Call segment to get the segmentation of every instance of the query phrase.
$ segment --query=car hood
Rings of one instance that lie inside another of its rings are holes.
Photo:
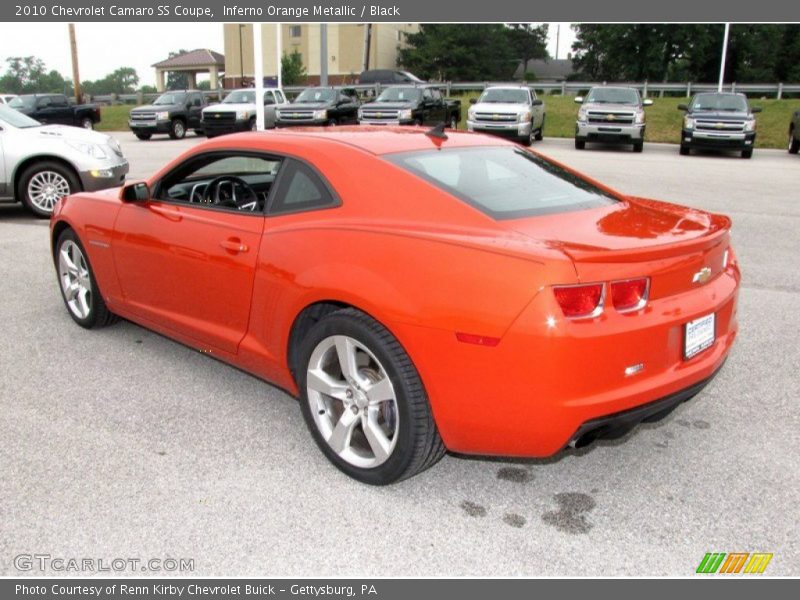
[[[250,110],[254,111],[256,108],[255,104],[249,103],[234,103],[222,104],[220,103],[204,108],[202,112],[204,113],[208,111],[219,112],[233,112],[241,110]]]
[[[142,112],[164,111],[168,111],[176,109],[180,105],[154,105],[150,104],[148,105],[143,105],[135,108],[131,110],[131,113]]]
[[[742,111],[728,111],[706,110],[701,110],[697,111],[692,111],[688,114],[693,118],[714,119],[712,120],[723,121],[733,120],[740,121],[750,118],[750,113]]]
[[[530,108],[527,104],[521,103],[490,103],[476,103],[472,108],[477,112],[484,112],[502,114],[515,114],[529,109]]]
[[[35,133],[47,139],[60,139],[95,144],[107,144],[112,138],[108,135],[80,127],[67,126],[63,125],[46,125],[41,127],[31,128],[27,130]]]
[[[406,109],[413,108],[417,104],[406,102],[374,102],[363,105],[362,108],[366,108],[378,110],[384,109],[387,110],[391,110]]]
[[[615,112],[619,111],[620,112],[628,111],[635,112],[641,109],[641,107],[633,105],[627,104],[603,103],[584,102],[581,107],[591,110],[611,111]]]

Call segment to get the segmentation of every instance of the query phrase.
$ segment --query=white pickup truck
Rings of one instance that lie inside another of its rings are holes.
[[[256,90],[252,88],[245,88],[231,91],[222,102],[203,108],[201,124],[206,136],[210,138],[220,135],[241,131],[256,130],[256,105],[255,100]],[[276,107],[289,105],[284,92],[279,88],[263,88],[263,100],[265,112],[265,128],[272,128],[276,127]]]
[[[471,131],[496,134],[512,137],[527,145],[542,139],[545,121],[545,107],[543,101],[537,98],[535,92],[526,86],[512,85],[508,86],[494,86],[486,88],[479,98],[471,100],[472,106],[468,109],[467,129]]]

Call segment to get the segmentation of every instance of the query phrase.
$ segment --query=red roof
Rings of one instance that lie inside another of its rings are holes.
[[[208,49],[196,49],[169,58],[154,64],[151,66],[164,68],[175,67],[199,67],[213,65],[224,67],[225,61],[224,55]]]

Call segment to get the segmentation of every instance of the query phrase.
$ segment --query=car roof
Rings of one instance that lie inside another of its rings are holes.
[[[420,151],[444,148],[495,147],[515,147],[514,143],[498,137],[459,131],[446,131],[447,139],[441,140],[424,134],[431,129],[427,127],[375,126],[358,125],[332,128],[296,128],[237,134],[243,139],[254,141],[261,141],[271,137],[280,137],[287,141],[297,141],[304,139],[317,143],[322,141],[354,147],[372,154],[379,155],[394,153]],[[234,136],[224,136],[230,140]]]

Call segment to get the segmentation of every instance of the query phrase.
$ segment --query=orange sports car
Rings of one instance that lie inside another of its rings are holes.
[[[125,318],[246,370],[299,397],[303,415],[319,448],[340,470],[365,483],[385,484],[416,474],[437,462],[446,452],[540,458],[599,438],[621,436],[639,422],[656,420],[696,394],[716,374],[729,352],[737,332],[736,308],[740,274],[730,243],[728,217],[652,200],[625,196],[537,153],[499,138],[439,130],[358,127],[238,134],[198,144],[148,180],[113,190],[69,196],[57,204],[51,223],[53,257],[67,312],[81,327],[94,328]]]

